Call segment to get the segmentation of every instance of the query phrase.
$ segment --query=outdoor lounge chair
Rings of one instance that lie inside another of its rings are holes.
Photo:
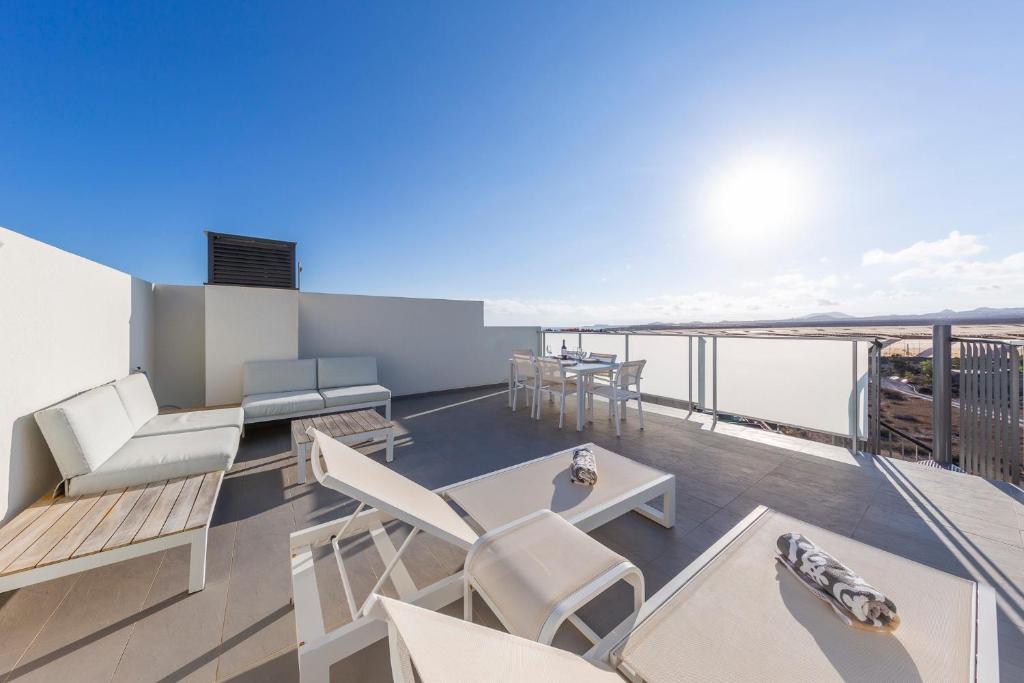
[[[625,680],[655,683],[695,680],[999,681],[995,598],[992,589],[913,562],[760,507],[737,525],[643,605],[641,610],[581,656],[379,596],[370,601],[369,614],[387,621],[393,679],[401,683],[442,681],[450,683],[541,681],[572,681],[602,683]],[[901,611],[902,623],[894,633],[873,633],[847,626],[772,559],[777,535],[797,527],[883,584]]]
[[[428,490],[314,429],[311,466],[317,481],[358,501],[357,509],[348,517],[293,533],[290,541],[300,673],[303,680],[326,680],[330,665],[386,636],[382,621],[366,616],[367,601],[357,605],[341,551],[341,543],[358,533],[368,533],[385,566],[370,596],[390,579],[402,600],[437,610],[475,588],[509,630],[524,632],[533,638],[548,638],[568,618],[591,642],[599,639],[573,612],[619,578],[633,584],[637,609],[643,597],[642,575],[632,564],[582,533],[633,510],[669,528],[674,524],[675,477],[592,445],[602,467],[602,478],[594,488],[570,483],[568,473],[571,449],[433,491]],[[420,531],[474,554],[467,562],[470,573],[459,572],[422,589],[415,586],[402,563],[403,554]],[[313,545],[332,542],[353,621],[328,633],[325,628],[313,564]],[[382,525],[396,518],[414,528],[396,551]],[[562,574],[559,585],[540,584],[534,574],[553,573],[547,562],[557,562]],[[513,576],[504,583],[493,579],[502,558],[512,558],[503,576]],[[550,600],[538,604],[538,594],[547,590]],[[469,517],[462,518],[448,501],[457,504]],[[661,497],[661,510],[646,503]]]

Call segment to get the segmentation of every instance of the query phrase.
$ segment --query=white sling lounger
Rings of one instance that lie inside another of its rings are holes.
[[[761,507],[753,512],[644,604],[642,610],[581,656],[377,596],[370,611],[388,622],[393,680],[399,683],[413,683],[413,668],[423,683],[458,683],[532,681],[623,681],[658,683],[713,680],[916,681],[999,681],[995,595],[991,588],[919,564]],[[901,624],[894,633],[873,633],[847,626],[774,561],[775,540],[779,534],[796,529],[852,564],[885,590],[901,611]]]
[[[355,598],[340,549],[341,543],[356,534],[368,533],[386,568],[369,594],[371,598],[389,578],[403,601],[436,610],[465,596],[468,614],[475,589],[510,631],[547,641],[567,619],[594,643],[600,638],[574,614],[576,610],[613,583],[623,580],[633,585],[636,610],[643,600],[643,576],[633,564],[582,533],[633,510],[669,528],[674,524],[674,476],[591,445],[597,456],[603,479],[593,488],[570,483],[568,472],[571,449],[447,487],[431,491],[316,430],[311,430],[313,445],[310,462],[318,482],[359,502],[352,515],[290,534],[290,547],[300,674],[303,681],[326,680],[330,665],[387,636],[384,622],[366,615],[369,597],[361,604]],[[420,531],[470,552],[468,573],[460,572],[423,588],[416,587],[402,563],[403,554]],[[327,633],[314,570],[313,546],[332,542],[352,622]],[[397,551],[382,524],[397,519],[414,527]],[[481,534],[449,504],[449,499],[459,505],[485,534]],[[547,563],[556,564],[565,571],[552,572]],[[661,510],[647,503],[660,497]]]

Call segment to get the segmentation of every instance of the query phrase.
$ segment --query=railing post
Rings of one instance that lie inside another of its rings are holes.
[[[952,464],[951,442],[951,396],[952,392],[951,371],[951,325],[934,325],[932,347],[933,353],[933,380],[932,384],[933,422],[933,456],[937,463],[944,466]]]
[[[578,351],[582,351],[582,332],[581,332],[579,333],[578,334],[578,342],[577,349]]]
[[[693,397],[693,337],[691,334],[688,338],[688,365],[687,369],[688,381],[688,418],[692,413],[694,408]]]
[[[629,357],[629,335],[627,332],[624,336],[625,346],[625,362],[629,362],[630,358]]]
[[[707,352],[707,337],[700,335],[697,339],[697,404],[699,411],[705,411],[707,408],[706,394],[707,364],[706,360]]]
[[[850,448],[855,454],[858,450],[858,442],[860,438],[860,387],[858,381],[860,378],[857,369],[857,342],[851,342],[851,346],[853,350],[853,354],[850,365],[853,370],[850,391]]]
[[[713,420],[711,429],[714,430],[717,425],[718,416],[717,393],[717,346],[718,336],[712,337],[712,394]]]
[[[871,388],[871,400],[873,407],[871,412],[870,447],[872,453],[880,454],[881,442],[880,430],[881,394],[880,388],[881,382],[881,359],[882,343],[874,341],[871,348],[871,370],[869,381]]]

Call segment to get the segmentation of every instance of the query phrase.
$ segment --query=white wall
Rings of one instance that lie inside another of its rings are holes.
[[[255,360],[298,358],[299,347],[298,291],[252,287],[218,286],[207,285],[205,289],[205,405],[210,406],[241,402],[242,395],[242,368],[245,361]]]
[[[33,418],[34,412],[82,391],[125,375],[134,364],[150,363],[151,340],[146,337],[152,318],[145,294],[148,284],[121,272],[55,248],[0,227],[0,320],[4,321],[0,342],[0,518],[10,518],[60,480],[59,472]]]
[[[141,370],[152,376],[155,368],[155,352],[154,337],[155,315],[154,285],[147,281],[131,276],[131,301],[129,355],[130,370]]]
[[[201,407],[205,405],[205,295],[203,286],[158,285],[154,286],[154,326],[155,360],[154,369],[150,376],[154,392],[159,405],[183,408]]]
[[[537,327],[484,327],[482,302],[332,294],[300,293],[299,298],[299,356],[305,358],[352,355],[371,355],[377,357],[380,382],[391,389],[396,396],[495,383],[507,377],[507,359],[514,348],[537,348]]]

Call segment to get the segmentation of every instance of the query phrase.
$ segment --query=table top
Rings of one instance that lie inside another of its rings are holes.
[[[219,471],[79,496],[44,496],[0,528],[0,576],[3,576],[203,527],[209,523],[223,474]]]
[[[572,360],[563,360],[556,356],[550,356],[549,358],[557,359],[561,361],[566,371],[581,374],[600,372],[606,371],[618,368],[622,364],[618,362],[613,363],[598,361],[583,362]],[[510,357],[509,362],[511,363],[515,360]]]
[[[291,427],[296,444],[304,444],[312,441],[306,430],[312,427],[324,433],[333,438],[345,437],[387,429],[392,427],[392,422],[386,419],[373,409],[362,410],[315,416],[311,417],[292,420]]]
[[[578,517],[585,517],[630,493],[662,484],[673,475],[589,443],[581,445],[591,448],[597,463],[598,481],[594,487],[572,483],[569,470],[573,448],[485,475],[447,489],[444,495],[455,502],[485,530],[491,530],[541,509],[551,509],[575,524]]]

